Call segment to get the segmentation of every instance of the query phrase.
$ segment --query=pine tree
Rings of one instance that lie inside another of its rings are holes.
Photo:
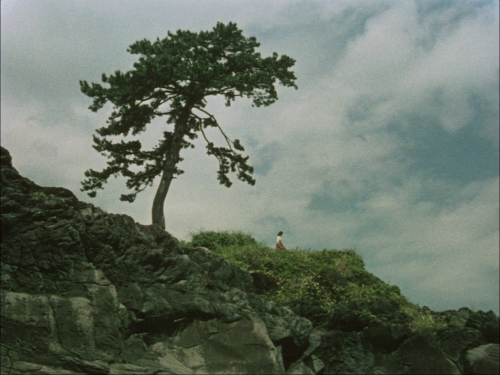
[[[96,130],[99,136],[93,135],[94,148],[109,159],[106,167],[101,172],[90,169],[85,172],[86,179],[82,183],[82,191],[87,191],[89,196],[95,197],[97,189],[102,189],[110,176],[123,175],[126,179],[126,186],[134,192],[120,196],[121,201],[133,202],[137,194],[153,184],[155,177],[162,176],[153,202],[152,213],[152,222],[165,229],[164,204],[172,179],[184,172],[176,166],[182,160],[180,153],[182,149],[194,147],[191,141],[201,134],[207,143],[207,154],[215,156],[219,161],[218,181],[229,188],[232,184],[228,176],[229,171],[236,173],[239,180],[254,185],[253,167],[248,164],[248,157],[241,154],[244,148],[238,139],[232,140],[226,135],[214,116],[206,110],[207,98],[211,96],[224,96],[227,107],[238,97],[252,98],[252,106],[268,106],[274,103],[278,98],[275,86],[277,80],[284,86],[297,88],[294,74],[290,69],[296,61],[285,55],[279,57],[276,53],[264,58],[255,49],[260,45],[254,37],[245,38],[235,23],[223,24],[218,22],[212,31],[195,32],[179,30],[174,34],[169,32],[166,38],[152,42],[145,39],[136,42],[129,47],[128,53],[140,55],[132,70],[124,73],[117,71],[111,76],[102,75],[102,81],[105,85],[80,81],[81,91],[94,100],[89,109],[96,112],[109,102],[113,104],[113,110],[107,121],[107,125]],[[139,140],[114,142],[106,137],[137,135],[145,131],[148,124],[155,118],[166,116],[166,129],[158,143],[152,150],[143,150]],[[227,145],[218,148],[208,139],[205,131],[210,126],[220,130]]]

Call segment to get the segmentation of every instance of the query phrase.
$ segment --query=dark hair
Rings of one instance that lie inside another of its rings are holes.
[[[281,230],[278,234],[278,236],[281,236],[283,233]]]

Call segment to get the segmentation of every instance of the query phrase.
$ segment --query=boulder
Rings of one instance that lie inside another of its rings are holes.
[[[324,374],[367,374],[372,373],[372,368],[374,364],[374,353],[368,348],[364,346],[363,342],[362,333],[353,331],[347,332],[336,330],[325,330],[321,336],[321,342],[314,355],[321,359],[324,367],[320,372]]]
[[[486,344],[467,351],[465,356],[466,362],[466,373],[471,374],[499,374],[500,372],[499,362],[500,350],[499,344]]]
[[[266,374],[275,374],[283,372],[282,362],[275,347],[270,339],[264,322],[256,316],[251,315],[231,323],[223,323],[216,319],[206,321],[196,320],[186,323],[183,328],[166,342],[161,342],[151,346],[151,350],[156,351],[160,355],[159,362],[167,365],[172,357],[177,359],[186,367],[197,373]]]
[[[319,301],[314,299],[303,299],[291,301],[285,304],[287,306],[295,313],[310,320],[315,325],[322,325],[326,323],[331,315],[331,314],[325,311],[321,306]]]
[[[500,326],[500,318],[496,316],[494,312],[490,310],[487,312],[479,311],[471,313],[466,321],[465,326],[468,327],[477,329],[486,339],[490,343],[499,344]]]
[[[405,369],[405,373],[414,374],[464,374],[464,369],[463,358],[467,350],[481,345],[485,343],[484,337],[475,329],[460,327],[449,327],[436,331],[429,330],[417,334],[405,341],[391,356],[395,362],[401,365]]]

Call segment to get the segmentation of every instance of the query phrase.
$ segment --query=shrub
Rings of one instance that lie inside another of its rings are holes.
[[[52,194],[49,194],[48,196],[43,192],[32,192],[31,195],[32,196],[37,199],[41,200],[45,200],[54,198],[56,197]]]
[[[191,246],[196,247],[205,247],[213,251],[214,250],[221,247],[239,246],[252,245],[257,245],[257,241],[249,234],[241,232],[231,232],[225,231],[221,232],[209,231],[201,231],[195,234],[191,234],[192,239],[191,242]]]
[[[218,254],[239,267],[250,271],[263,273],[278,281],[278,289],[273,291],[268,298],[276,302],[284,302],[302,298],[313,298],[320,301],[322,306],[326,309],[331,310],[334,304],[341,300],[349,300],[349,291],[360,297],[374,292],[370,288],[369,292],[364,291],[355,283],[361,284],[361,278],[366,285],[380,281],[365,270],[363,259],[353,250],[326,250],[321,251],[303,250],[291,250],[285,251],[273,249],[257,241],[249,234],[241,232],[229,232],[201,231],[192,235],[192,241],[187,246],[196,247],[200,246],[205,247]],[[324,269],[336,272],[340,278],[348,277],[351,282],[352,286],[348,289],[343,278],[343,285],[333,285],[320,283],[318,276]]]
[[[277,250],[257,241],[249,234],[241,232],[229,232],[201,231],[192,235],[192,242],[182,244],[192,247],[204,246],[240,268],[253,272],[260,272],[262,280],[272,280],[276,284],[271,288],[262,288],[264,297],[276,303],[284,303],[292,301],[312,299],[317,301],[322,309],[332,312],[342,306],[346,307],[355,301],[368,306],[375,304],[383,297],[395,303],[395,307],[409,316],[412,321],[410,327],[412,331],[442,327],[445,323],[443,319],[424,310],[408,301],[401,293],[398,287],[387,284],[366,270],[362,257],[353,249],[316,251],[310,250]]]
[[[400,309],[412,318],[409,327],[412,332],[417,332],[429,329],[439,329],[447,326],[447,323],[445,317],[434,314],[430,311],[412,304],[407,304]]]

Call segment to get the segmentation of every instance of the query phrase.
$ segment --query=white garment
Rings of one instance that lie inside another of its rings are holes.
[[[277,243],[278,245],[281,241],[281,236],[277,236]]]

